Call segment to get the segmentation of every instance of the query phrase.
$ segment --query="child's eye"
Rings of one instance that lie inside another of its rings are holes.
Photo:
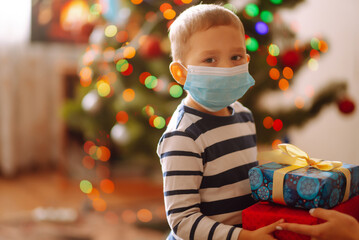
[[[214,63],[215,61],[215,59],[213,58],[208,58],[204,60],[204,62],[209,63]]]
[[[236,56],[232,56],[231,59],[232,60],[237,61],[241,59],[242,57],[239,55],[234,55]]]

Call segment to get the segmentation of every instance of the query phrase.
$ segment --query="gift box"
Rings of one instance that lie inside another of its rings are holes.
[[[329,209],[355,196],[359,195],[359,166],[337,162],[333,162],[310,159],[307,154],[291,144],[284,144],[280,146],[282,151],[290,154],[289,159],[284,159],[282,154],[274,155],[276,158],[283,158],[279,162],[272,162],[254,167],[249,172],[249,176],[252,193],[252,196],[255,200],[273,202],[289,206],[307,209],[319,207]],[[285,162],[290,162],[293,164],[285,164]],[[298,163],[297,159],[302,161]]]
[[[301,224],[314,225],[319,224],[324,222],[324,220],[313,217],[310,215],[308,210],[301,209],[297,208],[293,208],[271,203],[267,202],[260,202],[242,211],[242,220],[243,228],[249,230],[255,230],[259,228],[263,227],[282,219],[289,223],[297,223]],[[332,209],[334,210],[351,215],[359,221],[359,195],[349,200],[344,203],[340,204]],[[295,233],[287,231],[281,230],[283,231],[275,231],[273,235],[276,239],[291,240],[309,240],[310,237]]]

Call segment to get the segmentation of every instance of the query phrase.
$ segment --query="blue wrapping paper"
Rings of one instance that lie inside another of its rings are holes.
[[[336,206],[343,201],[346,185],[346,177],[340,170],[322,171],[312,167],[308,166],[287,173],[284,178],[283,195],[286,205],[289,206],[307,209],[315,208],[319,207],[328,209]],[[249,174],[250,183],[252,192],[252,196],[255,200],[273,202],[272,196],[273,184],[273,175],[276,170],[289,166],[289,165],[271,162],[266,164],[257,166],[250,169]],[[342,168],[347,168],[351,174],[351,178],[349,198],[359,195],[359,166],[348,164],[343,164]]]

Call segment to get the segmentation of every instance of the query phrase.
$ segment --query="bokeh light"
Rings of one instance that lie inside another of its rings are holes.
[[[145,84],[145,81],[147,77],[151,76],[152,75],[148,72],[144,72],[140,74],[139,79],[142,84]]]
[[[92,81],[93,72],[91,68],[87,66],[81,69],[79,74],[80,78],[80,84],[84,87],[86,87],[90,85]]]
[[[277,58],[271,55],[268,55],[266,59],[267,64],[270,66],[272,66],[272,67],[277,65]]]
[[[270,55],[274,56],[278,56],[280,52],[280,50],[278,46],[274,44],[270,44],[269,48],[268,46],[268,51]]]
[[[278,149],[278,145],[282,143],[282,141],[278,139],[275,139],[272,143],[272,149],[275,149],[273,150]]]
[[[178,98],[182,96],[183,92],[183,91],[182,87],[177,84],[174,84],[170,87],[169,91],[170,95],[174,98]]]
[[[128,61],[125,59],[119,59],[121,60],[117,61],[116,66],[117,71],[122,72],[126,71],[128,69],[129,65]]]
[[[283,0],[270,0],[270,2],[277,5],[282,3]]]
[[[123,74],[121,75],[128,76],[131,74],[132,74],[133,70],[133,65],[129,63],[128,66],[128,67],[125,71],[121,72]]]
[[[172,9],[168,9],[164,11],[163,14],[164,18],[168,20],[171,20],[175,18],[176,14],[176,12]]]
[[[171,9],[172,9],[172,5],[168,3],[164,3],[160,5],[160,10],[163,14],[166,10]]]
[[[159,116],[158,115],[155,119],[154,117],[153,123],[154,127],[158,128],[156,129],[161,129],[165,127],[166,123],[165,119],[163,117]]]
[[[109,179],[103,179],[102,181],[101,179],[100,186],[101,190],[105,193],[108,193],[109,194],[114,192],[115,188],[115,184]]]
[[[278,85],[281,90],[284,91],[288,90],[289,86],[289,82],[285,79],[283,78],[279,80]]]
[[[254,38],[250,37],[246,39],[245,44],[246,42],[246,46],[248,50],[249,51],[250,51],[254,52],[258,50],[258,41]]]
[[[287,79],[292,79],[293,77],[293,70],[289,67],[285,67],[283,70],[283,76]]]
[[[109,37],[114,37],[117,33],[117,27],[114,25],[108,25],[105,29],[105,36],[111,38]]]
[[[132,224],[135,223],[137,218],[136,217],[136,213],[134,211],[127,209],[129,210],[124,210],[121,215],[122,220],[126,223],[128,224]]]
[[[90,154],[90,148],[96,145],[95,144],[95,143],[91,141],[86,141],[84,144],[84,151],[88,154]]]
[[[316,50],[319,50],[319,42],[320,42],[318,38],[312,38],[310,43],[312,48]]]
[[[273,125],[273,118],[270,117],[270,116],[266,116],[268,117],[265,117],[263,121],[263,125],[266,129],[270,129]]]
[[[127,102],[130,102],[134,100],[135,96],[135,91],[133,89],[129,88],[124,90],[122,95],[123,99]]]
[[[116,115],[116,119],[119,124],[126,124],[129,118],[128,114],[126,113],[128,112],[122,111],[118,112]]]
[[[157,115],[152,115],[149,119],[149,123],[151,127],[155,127],[154,124],[154,119],[158,117]]]
[[[100,193],[97,189],[93,187],[91,192],[87,194],[88,198],[92,200],[97,199],[95,198],[99,198],[100,194]]]
[[[90,181],[86,180],[82,180],[80,183],[80,188],[82,192],[87,194],[91,192],[92,190],[92,185]]]
[[[185,4],[188,4],[192,2],[192,0],[183,0],[181,1]]]
[[[85,168],[89,169],[93,169],[95,165],[95,161],[92,157],[88,156],[84,156],[82,160],[82,164]]]
[[[151,211],[150,211],[147,209],[140,209],[137,213],[137,218],[142,222],[149,222],[151,221],[153,217]]]
[[[107,206],[106,202],[104,202],[106,201],[100,198],[97,198],[93,200],[93,204],[92,204],[94,209],[97,211],[102,212],[106,210]]]
[[[295,100],[295,105],[298,109],[302,109],[304,106],[304,99],[301,97],[297,97]]]
[[[252,3],[249,4],[245,7],[245,11],[248,16],[253,17],[257,16],[259,13],[259,9],[257,5]]]
[[[255,28],[258,34],[263,35],[267,34],[269,30],[268,25],[265,23],[260,21],[256,23]]]
[[[121,42],[119,43],[123,43],[127,41],[128,39],[128,33],[125,31],[119,31],[116,36],[116,41]]]
[[[99,159],[101,161],[105,162],[109,160],[111,155],[111,154],[110,150],[106,147],[104,146],[100,146],[99,148],[98,146],[96,153],[97,159]]]
[[[273,124],[273,128],[275,131],[279,131],[281,130],[283,126],[283,122],[279,119],[275,119],[277,120],[274,120]]]
[[[104,97],[108,96],[109,95],[111,91],[111,87],[110,86],[107,82],[103,81],[99,81],[97,88],[97,89],[99,96]]]
[[[317,61],[320,57],[320,54],[318,50],[312,49],[310,52],[310,57],[316,59]]]
[[[148,116],[150,117],[154,115],[154,108],[152,106],[148,105],[147,104],[144,108],[143,106],[142,113],[144,116]]]
[[[136,52],[135,48],[131,46],[128,46],[124,48],[124,58],[130,59],[134,57],[136,53]]]
[[[265,10],[260,13],[260,18],[261,18],[263,22],[269,23],[273,21],[273,14],[270,12]]]
[[[132,3],[136,5],[140,4],[144,1],[142,0],[131,0]]]
[[[151,75],[152,76],[148,76],[145,80],[145,85],[147,88],[152,89],[156,87],[157,86],[157,82],[158,82],[156,77]]]
[[[279,70],[275,68],[271,68],[269,72],[269,74],[270,78],[274,80],[278,80],[280,76],[280,74]]]
[[[321,40],[319,43],[319,49],[320,51],[325,53],[326,52],[328,51],[328,45],[325,41]]]
[[[318,70],[319,66],[318,61],[312,58],[308,61],[308,66],[310,70],[314,71]]]

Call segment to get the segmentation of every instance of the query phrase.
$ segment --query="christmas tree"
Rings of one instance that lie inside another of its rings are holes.
[[[89,3],[90,14],[98,19],[97,24],[90,38],[90,43],[79,64],[80,83],[76,93],[76,98],[68,102],[63,109],[69,127],[81,133],[86,141],[85,148],[90,156],[101,159],[102,155],[90,150],[92,146],[103,146],[103,157],[108,160],[110,151],[113,159],[140,158],[156,159],[155,151],[157,143],[177,105],[184,96],[182,87],[172,80],[168,68],[171,61],[170,54],[170,44],[167,36],[169,27],[175,18],[185,9],[200,2],[189,0],[148,1],[138,0],[125,1],[115,0]],[[285,141],[288,129],[294,126],[301,126],[314,117],[328,104],[337,103],[346,91],[345,81],[333,81],[316,93],[309,91],[311,102],[306,102],[300,97],[296,98],[289,108],[273,111],[265,107],[263,96],[270,93],[286,94],[293,84],[297,73],[306,65],[313,70],[317,68],[319,56],[328,50],[328,43],[323,39],[315,37],[304,43],[296,40],[296,35],[280,18],[278,11],[284,8],[292,8],[303,1],[293,0],[264,0],[248,4],[241,9],[235,10],[235,1],[222,1],[223,5],[237,14],[242,21],[246,32],[246,43],[247,51],[251,56],[250,71],[256,81],[255,85],[240,101],[253,111],[256,124],[259,143],[276,144]],[[339,107],[342,112],[347,113],[355,109],[351,100],[343,100]],[[217,3],[218,1],[207,0],[200,3]],[[107,2],[106,7],[102,2]]]

